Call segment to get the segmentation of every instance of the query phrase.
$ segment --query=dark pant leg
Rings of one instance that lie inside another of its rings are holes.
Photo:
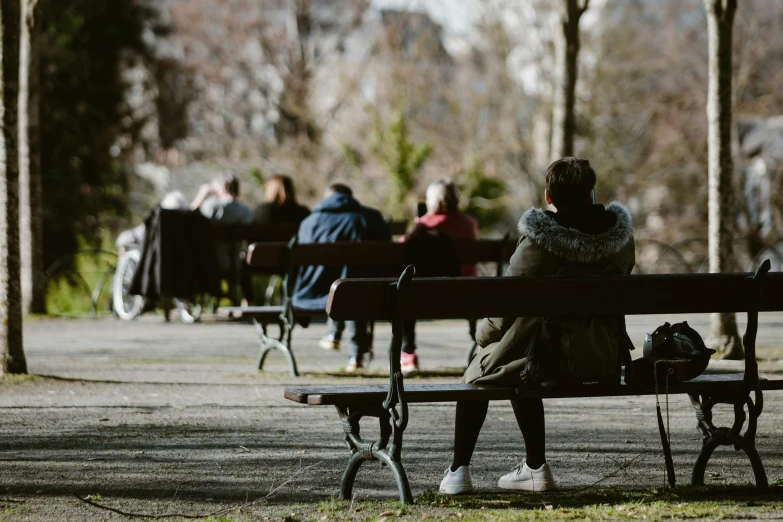
[[[415,330],[416,320],[403,320],[402,352],[411,354],[416,352]]]
[[[358,362],[362,362],[365,354],[369,348],[368,321],[345,321],[345,330],[349,339],[349,346],[351,358]]]
[[[454,455],[451,468],[452,472],[461,466],[469,465],[476,445],[479,434],[487,415],[489,401],[484,401],[477,400],[473,401],[458,401],[456,411],[454,445]]]
[[[253,282],[253,275],[250,271],[240,270],[239,277],[240,290],[243,298],[248,302],[251,306],[255,304]]]
[[[538,469],[546,462],[545,449],[545,417],[543,403],[542,399],[519,399],[510,401],[512,405],[517,422],[524,438],[527,464],[531,469]]]
[[[330,318],[327,321],[329,329],[329,333],[335,340],[339,342],[342,338],[343,332],[345,329],[345,321],[335,321]]]

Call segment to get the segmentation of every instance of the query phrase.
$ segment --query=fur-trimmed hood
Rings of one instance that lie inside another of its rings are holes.
[[[559,224],[551,214],[536,208],[526,211],[518,223],[518,231],[544,250],[569,262],[582,263],[592,263],[600,261],[619,253],[633,239],[632,221],[630,213],[626,207],[616,201],[611,203],[606,207],[605,211],[614,214],[616,219],[614,225],[604,232],[597,234],[586,233],[573,228],[566,228]]]

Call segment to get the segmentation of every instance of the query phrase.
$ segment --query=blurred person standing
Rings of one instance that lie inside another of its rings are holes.
[[[280,225],[285,224],[298,225],[309,215],[310,211],[306,206],[298,205],[292,180],[289,176],[281,175],[274,175],[264,182],[264,197],[265,201],[255,208],[252,218],[253,223],[263,225]]]
[[[314,207],[311,214],[301,222],[298,237],[300,243],[330,243],[340,241],[391,241],[391,235],[388,225],[378,210],[363,206],[354,198],[351,188],[341,183],[334,183],[328,187],[323,200]],[[368,267],[347,267],[306,266],[300,268],[292,298],[294,308],[319,311],[325,310],[331,285],[337,279],[355,277],[373,277],[375,269]],[[348,333],[351,352],[344,371],[351,373],[363,368],[365,355],[370,351],[369,321],[329,321],[331,332],[319,342],[321,348],[338,351],[343,331]]]

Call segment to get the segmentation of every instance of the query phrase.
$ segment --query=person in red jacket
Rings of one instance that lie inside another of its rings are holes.
[[[478,235],[478,223],[474,218],[461,212],[459,208],[459,193],[455,184],[449,178],[441,178],[430,184],[426,191],[425,200],[427,210],[426,214],[417,219],[413,228],[406,238],[413,236],[423,230],[435,230],[454,239],[476,239]],[[401,368],[404,375],[410,375],[418,371],[419,363],[416,353],[415,334],[415,322],[411,321],[405,325],[404,330],[401,359]],[[474,277],[477,275],[477,266],[473,264],[460,266],[460,276]]]

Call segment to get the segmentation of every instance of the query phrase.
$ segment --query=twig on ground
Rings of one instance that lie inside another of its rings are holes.
[[[590,489],[604,481],[608,479],[613,477],[627,468],[642,456],[646,455],[646,453],[638,453],[635,457],[628,461],[613,472],[607,475],[593,483],[589,485],[577,490],[569,493],[576,494],[581,493]]]
[[[27,499],[16,499],[5,497],[7,498],[4,498],[0,499],[0,503],[25,503]]]
[[[606,459],[607,458],[613,462],[616,466],[622,467],[624,465],[619,462],[619,460],[615,458],[610,455],[607,455]],[[622,468],[623,473],[625,477],[634,482],[634,481],[633,477],[630,477],[628,473],[624,471],[628,468]]]
[[[232,511],[239,510],[267,501],[272,497],[281,489],[293,481],[297,476],[306,471],[322,464],[322,461],[298,470],[289,478],[270,491],[267,495],[252,501],[241,504],[232,505],[210,513],[190,514],[175,513],[167,514],[148,514],[128,512],[100,504],[90,499],[89,496],[84,498],[74,493],[74,497],[80,501],[91,506],[132,518],[162,519],[171,518],[200,519],[212,517],[224,514]]]

